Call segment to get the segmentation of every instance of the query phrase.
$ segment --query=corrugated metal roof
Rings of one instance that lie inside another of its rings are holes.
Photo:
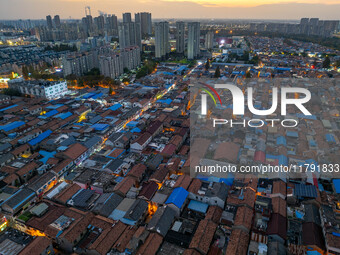
[[[205,214],[206,213],[209,206],[208,204],[200,202],[201,201],[191,200],[188,206],[188,209],[194,210],[195,211],[200,212]]]
[[[188,191],[181,187],[179,187],[175,189],[174,190],[169,197],[165,203],[166,204],[173,204],[179,208],[181,208],[186,199],[188,195]]]
[[[3,112],[4,111],[15,107],[19,105],[15,104],[1,109],[0,108],[0,112]]]
[[[108,108],[109,109],[113,111],[117,110],[123,106],[120,104],[114,104],[114,105]]]
[[[312,185],[300,184],[295,184],[294,193],[296,196],[301,197],[316,198],[317,196],[317,192],[316,187]]]
[[[38,117],[42,119],[43,119],[51,117],[59,113],[57,110],[52,110],[50,111],[45,114],[41,116]]]
[[[19,127],[25,125],[25,122],[21,121],[16,121],[11,123],[0,127],[0,130],[2,130],[6,132],[10,131]]]
[[[336,193],[339,194],[340,194],[340,179],[333,179],[333,183],[335,190]]]
[[[67,112],[65,113],[61,113],[55,116],[55,118],[59,118],[64,120],[65,119],[73,115],[72,114],[71,112]]]
[[[33,146],[39,143],[48,137],[52,134],[52,131],[50,130],[48,130],[44,132],[37,137],[33,139],[28,142],[29,145]]]

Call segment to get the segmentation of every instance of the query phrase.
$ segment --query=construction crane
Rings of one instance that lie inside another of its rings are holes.
[[[85,14],[86,16],[90,15],[91,17],[91,10],[90,6],[85,6]]]

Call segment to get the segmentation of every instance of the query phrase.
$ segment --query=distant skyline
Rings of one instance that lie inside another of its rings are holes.
[[[209,1],[205,0],[144,0],[0,0],[0,19],[44,19],[46,15],[54,15],[59,14],[62,19],[79,19],[85,15],[84,9],[86,5],[91,7],[92,16],[98,16],[100,11],[110,14],[116,14],[120,19],[123,12],[151,12],[154,18],[199,18],[206,19],[210,18],[223,19],[297,19],[304,17],[317,17],[321,19],[340,19],[340,5],[339,0],[327,0],[323,1],[315,0],[303,0],[298,2],[291,0],[279,1],[271,0],[213,0]]]

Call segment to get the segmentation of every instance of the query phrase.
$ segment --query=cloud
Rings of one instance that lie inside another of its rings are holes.
[[[0,15],[1,19],[44,19],[46,15],[53,15],[60,14],[61,18],[80,18],[84,16],[84,7],[88,5],[91,6],[91,11],[93,16],[98,15],[98,10],[102,10],[110,14],[116,14],[120,19],[123,12],[129,12],[133,13],[143,11],[147,11],[152,13],[153,18],[190,18],[188,19],[199,18],[230,19],[299,19],[302,17],[318,17],[322,19],[340,19],[340,4],[323,4],[289,3],[266,4],[250,7],[223,7],[216,5],[215,1],[210,2],[205,0],[200,3],[190,1],[146,0],[88,0],[84,1],[74,0],[0,0],[0,6],[6,6],[0,9]]]

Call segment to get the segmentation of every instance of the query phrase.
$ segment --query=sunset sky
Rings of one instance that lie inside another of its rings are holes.
[[[221,0],[139,0],[0,0],[0,19],[43,19],[47,14],[54,15],[59,14],[63,20],[70,17],[75,18],[81,18],[84,14],[84,6],[90,6],[92,11],[92,16],[97,16],[99,11],[102,11],[109,14],[116,14],[120,19],[123,12],[135,12],[146,11],[151,12],[154,18],[200,18],[249,19],[299,19],[302,17],[318,17],[322,19],[340,19],[340,0],[302,0],[300,1],[292,0]]]

